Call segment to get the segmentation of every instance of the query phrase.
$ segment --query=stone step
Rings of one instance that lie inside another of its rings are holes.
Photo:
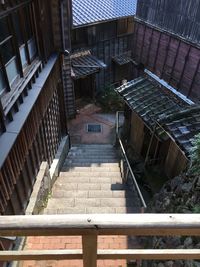
[[[123,190],[125,191],[99,190],[93,190],[89,191],[85,190],[68,190],[68,191],[61,189],[54,189],[52,193],[52,198],[106,198],[121,198],[132,197],[134,196],[134,192],[128,191]]]
[[[100,166],[96,167],[98,166],[92,167],[86,167],[88,166],[84,167],[85,166],[79,167],[73,166],[72,168],[68,167],[63,167],[62,169],[62,173],[63,171],[78,172],[111,172],[109,171],[119,172],[120,170],[119,166],[109,167],[102,167]]]
[[[57,206],[58,208],[58,203],[60,209],[64,209],[68,207],[86,207],[84,208],[93,207],[137,207],[139,203],[135,203],[135,199],[133,198],[59,198],[59,203],[57,198],[52,198],[48,200],[48,208],[53,208]]]
[[[112,144],[75,144],[77,145],[73,145],[72,148],[75,148],[73,147],[77,148],[79,147],[84,148],[82,147],[87,148],[94,148],[101,149],[110,148],[115,149]]]
[[[118,172],[109,171],[111,172],[106,171],[108,172],[102,172],[98,171],[100,172],[85,171],[81,172],[82,171],[73,171],[73,169],[70,170],[72,171],[63,171],[63,169],[60,173],[59,177],[78,177],[82,176],[81,177],[85,176],[92,177],[90,176],[97,177],[121,177],[121,173],[117,171]]]
[[[82,176],[84,177],[79,176],[81,177],[58,177],[57,182],[68,183],[103,183],[111,183],[109,184],[116,183],[122,183],[122,180],[119,176],[118,178],[114,177],[90,177]]]
[[[116,154],[116,153],[105,154],[87,153],[70,152],[69,152],[67,158],[80,158],[80,159],[88,157],[86,158],[91,159],[97,159],[95,158],[102,159],[118,159],[117,155]]]
[[[113,161],[112,163],[110,162],[105,162],[107,161],[101,162],[96,160],[96,163],[94,159],[93,162],[82,162],[78,160],[73,161],[69,160],[70,161],[65,162],[62,168],[62,169],[66,168],[81,167],[98,167],[98,168],[100,167],[109,169],[112,168],[119,168],[119,163]]]
[[[80,190],[82,191],[87,190],[85,191],[92,190],[111,190],[116,191],[127,190],[129,189],[127,185],[120,183],[113,184],[107,183],[102,183],[104,184],[98,183],[79,183],[73,182],[75,183],[70,183],[56,182],[54,185],[54,189],[61,189],[66,191],[67,190]]]
[[[67,207],[65,208],[46,208],[43,213],[44,214],[102,214],[107,213],[111,214],[126,213],[140,213],[140,207],[86,207],[88,208],[82,207]]]
[[[104,172],[103,170],[103,172],[99,171],[73,171],[73,169],[70,169],[70,171],[61,171],[59,177],[81,177],[79,176],[84,177],[84,176],[89,177],[114,177],[118,178],[119,176],[121,179],[121,174],[118,170],[117,172],[111,171]]]
[[[70,152],[87,153],[91,152],[92,153],[98,153],[98,152],[103,154],[104,152],[104,154],[111,153],[117,153],[117,150],[116,150],[112,148],[103,148],[87,147],[71,147],[70,150]]]
[[[109,166],[108,164],[110,164],[110,166],[115,166],[119,166],[119,160],[117,159],[108,159],[104,158],[106,159],[92,158],[88,159],[87,157],[83,158],[75,158],[67,157],[67,159],[65,161],[64,165],[71,163],[82,163],[89,164],[96,163],[101,165],[99,166]]]

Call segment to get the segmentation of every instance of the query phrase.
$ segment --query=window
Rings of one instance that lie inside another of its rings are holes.
[[[26,5],[28,6],[23,7],[0,19],[0,83],[0,95],[15,88],[17,84],[21,77],[23,77],[27,68],[33,61],[37,54],[36,42],[35,41],[34,34],[33,19],[30,5]]]

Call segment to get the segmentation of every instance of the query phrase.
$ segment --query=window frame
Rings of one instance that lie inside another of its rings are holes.
[[[14,91],[16,87],[18,87],[20,80],[25,77],[27,72],[31,68],[32,64],[38,55],[38,49],[37,40],[35,34],[36,30],[35,29],[34,16],[32,7],[32,3],[28,3],[20,7],[14,11],[10,12],[6,15],[0,18],[1,19],[6,18],[6,23],[8,28],[9,34],[5,39],[0,42],[0,68],[5,84],[5,88],[0,89],[0,99],[9,92]],[[1,46],[6,44],[7,42],[11,42],[13,55],[6,63],[4,60],[1,53]],[[9,65],[13,64],[14,69],[16,65],[16,76],[14,72],[14,79],[9,79],[9,74],[7,69]],[[17,29],[15,26],[15,21],[16,17],[18,19],[18,23],[20,32],[22,37],[22,44],[20,44],[18,38],[17,33]],[[28,36],[26,25],[26,19],[29,19],[30,31],[30,36]],[[34,51],[33,55],[31,57],[31,51]]]

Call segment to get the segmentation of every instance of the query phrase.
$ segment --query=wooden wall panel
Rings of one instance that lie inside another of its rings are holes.
[[[182,152],[178,146],[172,140],[169,147],[169,148],[167,157],[165,162],[165,166],[164,167],[166,175],[170,178],[172,178],[178,175],[187,168],[188,160],[186,157]]]
[[[22,214],[25,209],[33,187],[38,170],[42,161],[47,161],[51,165],[63,135],[66,133],[66,129],[65,120],[63,120],[63,114],[60,113],[62,109],[60,106],[64,106],[63,99],[59,103],[62,93],[62,89],[60,83],[59,61],[58,60],[41,91],[41,92],[30,113],[13,146],[0,171],[0,214]]]
[[[163,1],[159,0],[139,0],[137,8],[137,17],[147,22],[157,26],[181,36],[187,39],[198,43],[200,40],[200,2],[197,0],[189,0],[185,1],[177,0],[167,0]]]
[[[142,148],[144,139],[144,124],[141,118],[134,112],[132,112],[131,121],[131,130],[130,139],[130,143],[134,148],[134,149],[140,156]]]
[[[173,35],[163,32],[156,28],[154,28],[141,22],[137,22],[135,29],[135,38],[134,36],[135,43],[133,46],[134,59],[139,63],[143,63],[144,67],[148,69],[154,73],[159,77],[163,79],[183,94],[188,97],[195,102],[200,101],[200,49],[189,43]]]

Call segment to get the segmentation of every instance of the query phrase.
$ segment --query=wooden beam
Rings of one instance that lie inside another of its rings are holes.
[[[82,250],[40,250],[42,251],[36,250],[24,250],[20,251],[0,251],[0,261],[12,261],[31,260],[64,260],[69,259],[67,260],[77,259],[81,259],[83,258],[82,254]]]
[[[38,260],[36,261],[43,260],[81,260],[88,256],[87,263],[87,267],[96,266],[97,260],[115,260],[120,259],[133,260],[137,259],[154,260],[200,260],[200,249],[144,249],[110,250],[98,250],[96,257],[91,254],[93,249],[91,244],[90,246],[87,246],[87,249],[91,248],[91,252],[90,250],[88,255],[87,251],[86,254],[82,253],[82,250],[45,250],[41,251],[35,250],[11,251],[0,251],[0,261],[13,261]],[[89,257],[93,257],[93,259]],[[85,261],[86,264],[86,258]]]
[[[96,267],[97,265],[97,235],[87,235],[82,236],[83,254],[83,266],[86,267]]]
[[[0,236],[26,236],[30,235],[35,236],[77,235],[85,235],[94,234],[98,229],[98,235],[143,235],[147,236],[160,235],[179,235],[200,236],[200,214],[117,214],[114,216],[110,214],[97,214],[93,215],[83,214],[77,214],[73,215],[69,214],[70,215],[48,215],[4,216],[0,217]]]
[[[99,250],[98,253],[98,259],[110,259],[115,260],[113,259],[141,260],[183,260],[200,259],[200,250],[198,249],[135,249],[131,250]]]

